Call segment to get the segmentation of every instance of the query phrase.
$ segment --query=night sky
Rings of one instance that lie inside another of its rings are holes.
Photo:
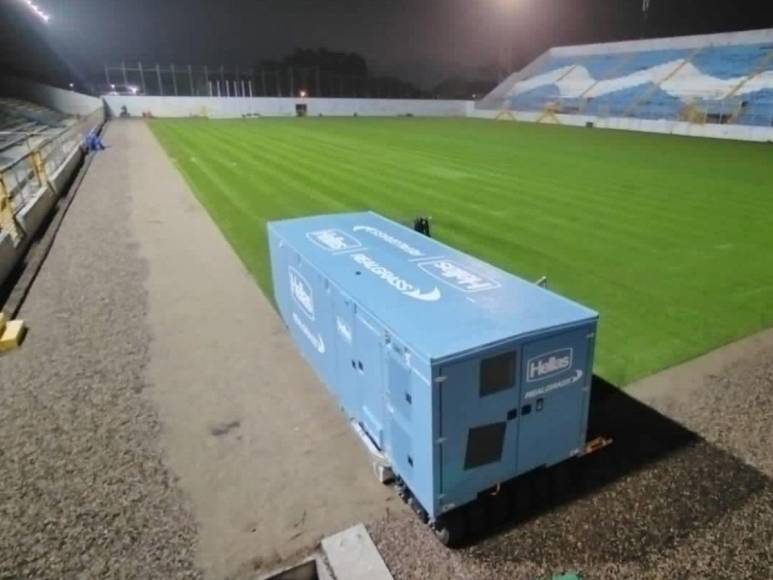
[[[254,65],[265,59],[281,57],[298,47],[353,51],[363,54],[376,74],[393,74],[427,87],[447,76],[490,77],[508,62],[517,69],[551,46],[638,38],[642,36],[641,0],[64,0],[35,0],[52,15],[48,27],[36,27],[58,54],[88,77],[98,74],[103,64],[127,62],[227,65]],[[773,27],[773,0],[651,0],[650,17],[644,35],[653,37]]]

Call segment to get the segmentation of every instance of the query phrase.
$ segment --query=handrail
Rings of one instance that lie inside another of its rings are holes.
[[[21,142],[32,137],[40,137],[42,133],[53,130],[49,127],[38,127],[34,130],[17,131],[0,131],[0,135],[18,135],[19,138],[10,140],[0,145],[0,153],[18,145]],[[4,169],[7,165],[0,167],[0,170]]]

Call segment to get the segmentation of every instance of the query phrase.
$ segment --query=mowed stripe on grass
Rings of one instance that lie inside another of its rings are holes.
[[[601,311],[596,372],[618,386],[668,367],[773,324],[773,150],[767,145],[609,131],[455,119],[325,119],[189,120],[153,120],[151,128],[264,291],[272,295],[265,225],[270,220],[329,212],[373,210],[405,223],[417,215],[433,215],[433,234],[440,240],[530,280],[547,273],[551,288]]]

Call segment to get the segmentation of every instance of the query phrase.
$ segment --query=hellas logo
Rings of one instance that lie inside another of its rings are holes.
[[[530,359],[527,364],[528,373],[527,380],[532,381],[541,380],[558,374],[570,368],[573,363],[573,349],[570,348],[556,350]]]
[[[486,277],[482,274],[473,271],[468,267],[463,267],[453,260],[447,259],[439,259],[431,261],[422,262],[417,265],[425,272],[453,287],[465,293],[471,293],[495,289],[500,287],[499,283]]]
[[[300,330],[316,350],[321,354],[325,354],[326,348],[324,340],[319,333],[315,334],[303,321],[296,312],[293,312],[291,317]]]
[[[315,313],[313,296],[313,292],[311,287],[303,276],[291,266],[289,269],[289,277],[291,292],[294,300],[305,314],[313,321],[315,317]]]
[[[417,258],[425,255],[418,249],[412,246],[406,242],[387,233],[377,228],[370,226],[357,225],[351,229],[355,232],[365,232],[379,239],[413,257]]]
[[[422,289],[402,278],[367,255],[360,253],[349,254],[354,261],[362,266],[374,275],[402,294],[416,300],[428,302],[434,302],[440,300],[441,296],[440,290],[436,287],[429,291],[422,291]]]
[[[361,247],[361,243],[354,237],[340,230],[334,229],[326,229],[307,233],[307,238],[321,248],[331,252],[339,252]]]

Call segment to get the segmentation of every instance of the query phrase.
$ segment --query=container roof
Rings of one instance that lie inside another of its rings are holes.
[[[314,216],[269,223],[268,228],[306,259],[324,276],[380,321],[401,341],[427,359],[443,359],[517,337],[597,319],[599,314],[592,310],[468,255],[372,212]]]

